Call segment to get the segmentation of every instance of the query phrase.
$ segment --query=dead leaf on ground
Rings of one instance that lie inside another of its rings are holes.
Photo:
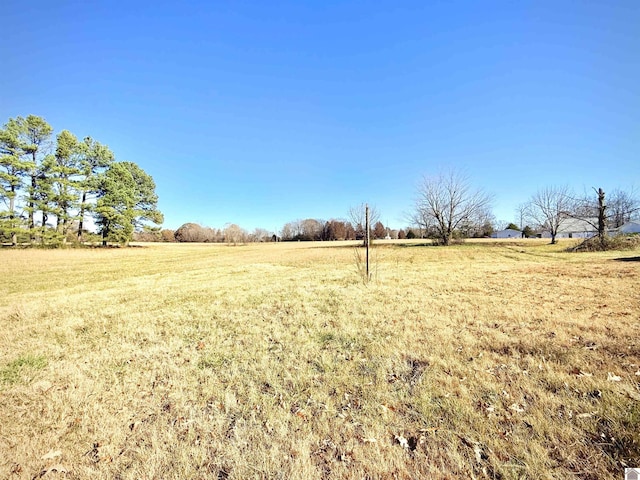
[[[479,445],[475,445],[474,447],[474,451],[476,459],[476,460],[479,464],[483,459],[483,453],[482,449]]]
[[[576,415],[576,418],[589,418],[595,415],[598,412],[590,412],[592,413],[587,412],[585,413],[583,413]]]
[[[62,455],[62,452],[59,450],[53,451],[55,450],[51,450],[51,451],[41,457],[42,460],[49,460],[58,457]]]
[[[409,445],[408,440],[401,435],[395,435],[394,438],[398,443],[401,446],[406,449],[409,449]]]

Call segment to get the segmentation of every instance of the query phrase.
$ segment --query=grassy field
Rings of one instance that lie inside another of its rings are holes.
[[[266,244],[241,246],[169,244],[120,249],[44,250],[0,250],[0,478],[150,479],[465,478],[622,479],[624,466],[640,466],[640,258],[638,252],[564,253],[567,243],[554,246],[529,240],[521,243],[479,242],[444,248],[408,244],[385,244],[375,248],[374,280],[366,286],[357,271],[353,246],[345,243]]]

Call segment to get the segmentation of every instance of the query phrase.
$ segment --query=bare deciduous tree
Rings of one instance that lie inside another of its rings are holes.
[[[362,203],[349,209],[349,218],[356,232],[356,239],[362,239],[366,242],[367,235],[365,231],[367,203]],[[368,207],[369,211],[369,226],[373,225],[380,220],[380,213],[377,207],[369,205]]]
[[[640,199],[638,193],[633,189],[626,191],[616,189],[609,195],[609,199],[607,203],[608,207],[608,220],[610,228],[617,228],[631,220],[636,213],[640,211]]]
[[[529,203],[525,202],[518,205],[515,210],[516,216],[516,222],[518,222],[519,228],[521,231],[524,229],[525,225],[524,225],[527,214],[529,207]]]
[[[302,226],[301,239],[307,241],[317,241],[322,239],[322,235],[324,223],[322,220],[312,219],[306,219],[302,221]]]
[[[247,232],[239,226],[235,224],[226,224],[224,228],[224,237],[227,244],[229,245],[233,244],[235,246],[239,243],[245,243],[247,238]]]
[[[611,195],[607,197],[604,190],[592,188],[596,194],[595,198],[592,193],[586,193],[580,198],[575,199],[575,203],[570,216],[578,219],[590,225],[597,230],[597,235],[602,249],[606,249],[607,228],[617,228],[626,222],[630,220],[633,215],[639,208],[639,201],[635,196],[633,191],[627,192],[620,190],[615,190]]]
[[[269,231],[263,228],[255,228],[253,232],[250,236],[250,240],[253,242],[267,242],[271,241],[272,235]]]
[[[295,234],[294,231],[294,227],[292,223],[293,222],[289,222],[284,225],[280,233],[282,240],[287,241],[292,240]]]
[[[594,228],[597,232],[597,236],[602,247],[605,247],[607,220],[607,205],[605,201],[605,191],[601,188],[597,189],[593,188],[597,196],[595,202],[590,194],[586,194],[581,198],[576,198],[572,208],[568,215],[573,218],[578,219]]]
[[[291,240],[299,240],[303,239],[304,235],[304,221],[299,219],[294,221],[286,223],[282,229],[281,234],[282,239],[286,241]]]
[[[454,170],[431,177],[425,177],[418,188],[418,197],[416,201],[416,213],[415,220],[420,227],[428,230],[434,230],[440,243],[444,245],[449,245],[453,232],[460,227],[476,221],[485,215],[491,204],[492,196],[482,190],[472,187],[467,174]]]
[[[550,233],[551,237],[551,243],[555,244],[558,231],[563,222],[569,217],[569,213],[574,208],[572,196],[567,185],[558,187],[545,187],[538,190],[531,198],[527,204],[525,216],[529,221],[539,227],[547,229]]]

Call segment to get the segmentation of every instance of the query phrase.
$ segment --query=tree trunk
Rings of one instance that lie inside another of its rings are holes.
[[[66,236],[68,231],[67,223],[68,224],[66,213],[65,211],[63,214],[64,217],[61,221],[61,215],[57,215],[56,232],[61,235],[63,245],[64,243],[65,245],[67,240]]]
[[[31,242],[33,243],[35,239],[35,231],[34,212],[35,208],[34,197],[37,187],[36,175],[32,173],[31,178],[31,184],[32,190],[29,196],[28,207],[29,205],[29,233]]]
[[[85,209],[85,205],[87,193],[86,191],[83,191],[82,196],[79,215],[79,224],[77,236],[78,242],[82,242],[83,241],[83,237],[82,233],[83,231],[83,224]]]
[[[15,230],[15,223],[14,225],[15,216],[14,212],[15,206],[15,187],[12,185],[11,190],[12,194],[9,201],[9,210],[10,214],[9,217],[10,221],[10,225],[12,229],[11,240],[12,246],[17,246],[17,234]]]
[[[598,190],[598,235],[601,247],[605,247],[606,237],[606,212],[605,197],[605,193],[600,187]]]
[[[43,211],[42,214],[41,238],[41,243],[43,244],[45,243],[46,235],[46,223],[48,219],[48,215],[46,211]]]

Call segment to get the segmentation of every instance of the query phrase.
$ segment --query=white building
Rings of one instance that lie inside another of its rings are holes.
[[[618,233],[623,234],[627,234],[640,233],[640,222],[636,221],[629,221],[622,225],[616,229],[612,230],[613,235],[614,234]]]
[[[522,238],[522,232],[517,230],[511,229],[506,229],[492,233],[491,238]]]
[[[592,224],[597,224],[597,219],[591,222],[580,219],[567,217],[563,219],[558,229],[556,236],[557,239],[562,238],[582,238],[584,239],[593,237],[597,235],[597,228]],[[541,235],[542,238],[551,238],[551,235],[549,231],[543,231]]]

